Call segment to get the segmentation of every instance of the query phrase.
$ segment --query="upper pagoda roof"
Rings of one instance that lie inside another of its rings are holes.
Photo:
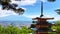
[[[37,17],[32,19],[33,20],[51,20],[55,18],[43,18]]]

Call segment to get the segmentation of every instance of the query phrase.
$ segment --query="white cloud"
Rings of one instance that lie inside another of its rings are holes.
[[[46,16],[41,17],[44,18],[53,18],[52,14],[50,17],[50,15],[46,15]]]
[[[45,2],[48,0],[39,0]]]
[[[52,20],[48,20],[51,21],[55,21],[60,20],[60,18],[59,17],[55,17],[52,15],[46,15],[41,18],[55,18]],[[39,15],[24,15],[25,17],[30,18],[35,18],[41,16]]]
[[[4,17],[12,15],[18,15],[12,11],[8,10],[2,10],[0,6],[0,17]]]
[[[38,15],[24,15],[25,17],[30,18],[35,18],[40,16]]]
[[[21,5],[34,5],[32,4],[36,3],[37,0],[26,0],[18,1],[12,0],[12,3],[15,3]]]
[[[0,13],[0,17],[4,17],[12,15],[19,15],[14,12],[15,11],[9,10],[2,10],[1,8],[3,7],[0,7]],[[27,9],[22,7],[20,7],[25,10]]]
[[[16,7],[16,9],[21,8],[25,10],[28,10],[26,8],[22,7]]]
[[[40,15],[23,15],[28,18],[33,18],[40,17]],[[45,16],[41,17],[43,18],[53,18],[53,16],[47,15]]]
[[[50,15],[45,15],[47,16],[43,16],[43,18],[55,18],[52,20],[48,20],[51,21],[55,21],[60,20],[60,16],[56,17],[58,16]]]
[[[60,20],[60,18],[53,15],[46,15],[42,17],[45,18],[55,18],[51,20],[48,21],[55,21]]]
[[[60,20],[60,17],[55,17],[54,21],[55,19],[55,21]]]

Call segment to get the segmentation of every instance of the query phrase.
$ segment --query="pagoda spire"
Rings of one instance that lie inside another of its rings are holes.
[[[41,1],[41,13],[40,17],[43,17],[43,1]]]

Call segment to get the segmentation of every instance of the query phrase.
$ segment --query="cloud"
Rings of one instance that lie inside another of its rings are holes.
[[[44,18],[53,18],[52,14],[50,17],[50,15],[46,15],[46,16],[41,17]]]
[[[52,20],[47,20],[50,21],[55,21],[60,20],[60,18],[59,17],[55,17],[52,15],[46,15],[41,18],[55,18]],[[41,16],[39,15],[24,15],[25,17],[30,18],[35,18]]]
[[[48,0],[39,0],[45,2]]]
[[[4,17],[12,15],[19,15],[14,12],[15,11],[9,10],[2,10],[1,8],[3,7],[0,7],[0,13],[0,17]],[[27,9],[22,7],[20,7],[25,10]]]
[[[52,20],[47,20],[50,21],[55,21],[60,20],[60,16],[56,17],[58,16],[50,15],[45,15],[47,16],[43,16],[43,18],[55,18]]]
[[[27,10],[27,8],[21,7],[16,7],[16,9],[21,8],[25,10]]]
[[[40,16],[38,15],[24,15],[25,17],[30,18],[35,18]]]
[[[59,17],[55,17],[54,21],[60,20],[60,15]]]
[[[31,5],[35,4],[37,0],[23,0],[19,1],[11,0],[13,4],[14,3],[15,3],[19,5]]]
[[[0,17],[4,17],[12,15],[17,15],[17,14],[10,10],[2,10],[0,6]]]
[[[33,18],[40,17],[40,15],[23,15],[28,18]],[[43,18],[53,18],[53,16],[47,15],[45,16],[41,17]]]

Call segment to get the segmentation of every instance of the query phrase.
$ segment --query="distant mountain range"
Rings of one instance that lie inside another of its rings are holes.
[[[14,15],[10,15],[12,16],[0,17],[0,21],[32,21],[32,19],[30,18],[28,18],[24,16],[20,16],[16,15],[18,16]]]
[[[11,16],[4,17],[0,17],[0,25],[6,26],[9,25],[18,26],[19,27],[25,25],[29,27],[32,23],[32,19],[30,18],[28,18],[24,16],[15,16],[11,15]],[[51,21],[48,23],[55,23],[57,21]]]
[[[11,25],[20,27],[21,26],[25,26],[29,27],[32,23],[31,21],[0,21],[0,25],[5,26]]]
[[[30,26],[32,23],[32,21],[0,21],[0,25],[4,26],[11,25],[20,27],[21,26],[25,26],[30,27]],[[48,23],[52,23],[52,24],[57,22],[55,21],[51,21]]]

